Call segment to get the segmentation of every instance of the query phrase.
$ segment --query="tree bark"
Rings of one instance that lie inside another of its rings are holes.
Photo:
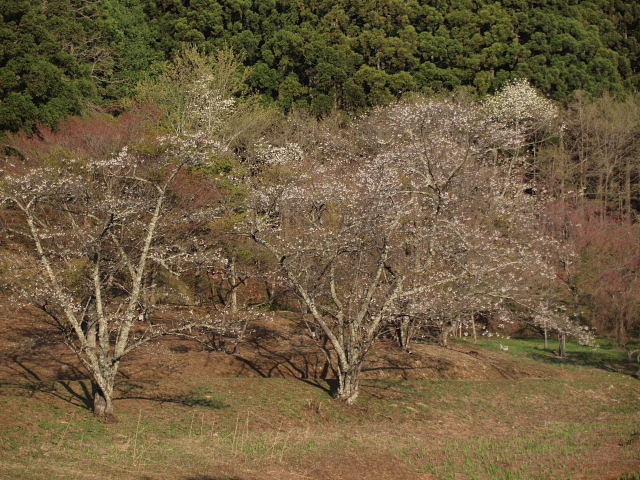
[[[477,343],[477,335],[475,321],[475,315],[473,312],[471,315],[471,322],[473,338],[473,342],[476,343]]]
[[[627,159],[625,171],[625,206],[627,222],[632,223],[633,216],[632,203],[632,189],[631,185],[632,169],[632,163],[630,159]]]
[[[93,383],[93,414],[108,423],[114,423],[118,421],[114,414],[112,396],[113,388],[101,388],[95,380]]]
[[[411,325],[411,321],[409,316],[402,316],[399,323],[398,332],[398,337],[399,345],[403,351],[408,352],[410,351],[409,347],[411,342],[412,330]]]
[[[267,300],[269,304],[273,304],[275,297],[275,282],[273,282],[269,280],[265,280],[265,291],[266,289]]]
[[[359,392],[360,367],[356,367],[345,371],[347,372],[339,371],[338,374],[338,387],[335,393],[335,397],[349,405],[354,404],[358,396]]]
[[[230,283],[231,287],[230,298],[230,305],[231,311],[235,313],[238,309],[237,292],[236,290],[238,286],[235,265],[235,257],[231,256],[229,265]]]
[[[545,319],[544,328],[544,349],[547,350],[548,350],[548,335],[547,322]]]
[[[563,358],[566,356],[566,334],[564,333],[560,333],[559,336],[559,343],[558,352],[560,357]]]
[[[624,347],[628,342],[628,340],[625,325],[625,321],[624,316],[621,315],[620,318],[618,318],[616,326],[616,344],[621,347]]]
[[[455,329],[455,325],[450,324],[452,325],[444,325],[441,330],[439,342],[442,347],[448,348],[448,340],[449,336],[454,329]]]

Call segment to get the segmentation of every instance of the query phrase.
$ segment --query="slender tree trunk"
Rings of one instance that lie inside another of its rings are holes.
[[[82,329],[85,334],[87,341],[88,346],[95,349],[97,345],[97,337],[98,331],[96,318],[92,314],[88,314],[83,318]]]
[[[545,320],[544,325],[544,349],[547,350],[548,350],[549,346],[548,345],[548,333],[547,324],[547,320]]]
[[[604,220],[606,207],[605,208],[606,199],[605,201],[604,182],[604,175],[601,171],[598,174],[598,180],[597,193],[596,193],[598,201],[601,205],[601,209],[600,216],[601,220]]]
[[[405,351],[409,352],[409,347],[411,340],[411,322],[409,316],[402,316],[400,320],[398,331],[398,336],[399,346]]]
[[[235,266],[235,258],[233,255],[230,259],[230,267],[229,265],[230,273],[230,282],[231,286],[230,301],[230,307],[232,312],[236,313],[238,308],[237,295],[237,278]]]
[[[471,322],[473,338],[474,343],[477,343],[477,335],[475,321],[475,314],[473,313],[471,313]]]
[[[440,345],[443,347],[448,348],[448,339],[451,332],[455,330],[455,325],[451,324],[452,325],[444,325],[442,328],[440,335]]]
[[[611,173],[608,166],[607,166],[605,174],[604,182],[603,201],[603,221],[606,217],[608,208],[609,208],[610,187],[611,179]],[[613,198],[612,201],[616,201]]]
[[[566,356],[566,334],[563,332],[559,334],[559,339],[558,337],[559,343],[558,352],[560,357],[563,358]]]
[[[616,342],[618,346],[622,347],[626,345],[627,341],[627,334],[626,332],[624,316],[620,314],[620,317],[617,322],[616,329]]]
[[[275,282],[272,282],[268,280],[265,280],[265,288],[268,302],[271,304],[273,303],[275,296]]]
[[[214,281],[212,275],[208,272],[205,274],[207,275],[209,290],[210,297],[212,302],[213,302],[216,296],[216,290]]]
[[[626,165],[625,172],[625,206],[627,220],[630,224],[632,221],[632,196],[631,179],[632,163],[628,158]]]

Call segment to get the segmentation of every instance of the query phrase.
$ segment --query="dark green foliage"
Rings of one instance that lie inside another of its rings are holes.
[[[24,0],[9,0],[0,6],[1,19],[0,32],[0,119],[0,130],[16,130],[21,127],[32,129],[37,122],[53,124],[63,116],[80,111],[82,101],[93,94],[90,72],[63,41],[66,37],[74,37],[79,24],[66,23],[50,11],[59,12],[69,5],[63,1],[52,1],[48,4],[37,4]]]
[[[39,124],[55,126],[60,119],[70,114],[80,113],[88,102],[97,103],[111,102],[131,95],[136,84],[151,68],[153,62],[161,58],[164,54],[153,49],[151,31],[139,0],[45,0],[36,2],[27,0],[6,0],[0,3],[0,130],[16,131],[21,128],[31,131]]]
[[[61,116],[81,111],[84,102],[111,103],[133,95],[137,82],[159,70],[159,61],[171,58],[184,43],[193,43],[211,53],[226,44],[242,55],[251,72],[247,79],[248,85],[286,110],[303,107],[321,115],[336,108],[354,111],[390,101],[407,91],[441,92],[463,88],[477,94],[492,92],[514,77],[527,77],[545,93],[559,100],[569,100],[577,89],[596,96],[606,91],[620,92],[635,91],[640,84],[640,5],[635,1],[521,0],[317,0],[45,0],[41,1],[5,0],[0,8],[0,129],[33,128],[39,121],[53,125]]]
[[[500,3],[487,0],[406,1],[402,0],[328,0],[316,2],[285,0],[229,0],[190,2],[147,0],[148,11],[164,52],[169,55],[183,41],[193,41],[211,51],[227,43],[242,52],[247,64],[254,67],[250,85],[275,99],[286,109],[303,103],[319,115],[335,107],[352,110],[386,102],[407,91],[447,91],[463,86],[479,94],[494,91],[506,81],[517,76],[529,77],[538,88],[557,99],[566,100],[578,89],[597,95],[605,91],[623,91],[638,87],[638,40],[640,8],[633,2],[559,0],[528,2],[509,0]]]

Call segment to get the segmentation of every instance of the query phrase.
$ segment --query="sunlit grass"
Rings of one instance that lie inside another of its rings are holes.
[[[302,477],[311,466],[351,461],[355,458],[381,458],[417,475],[430,474],[442,479],[458,479],[460,472],[473,479],[569,479],[589,471],[594,479],[605,473],[594,459],[606,452],[624,471],[633,472],[634,465],[640,465],[640,381],[601,367],[598,362],[614,362],[625,356],[623,351],[605,347],[595,350],[570,343],[567,364],[577,373],[557,378],[482,381],[460,380],[365,380],[359,404],[351,408],[337,403],[327,392],[328,385],[315,386],[292,379],[254,378],[197,378],[180,393],[153,401],[117,400],[118,424],[104,425],[85,410],[43,393],[32,395],[20,389],[4,389],[0,397],[0,412],[4,412],[0,429],[0,478],[33,479],[96,479],[123,478],[188,480],[195,478],[273,479],[264,473],[269,465]],[[508,354],[528,362],[555,363],[554,354],[541,349],[538,341],[510,339]],[[597,356],[589,362],[573,362],[570,357],[579,353]],[[477,346],[499,351],[498,342],[483,340]]]

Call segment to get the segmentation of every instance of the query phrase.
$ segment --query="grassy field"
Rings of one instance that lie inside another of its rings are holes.
[[[481,381],[461,380],[366,380],[358,405],[349,407],[336,403],[327,392],[326,385],[289,378],[210,378],[200,375],[166,398],[145,399],[145,390],[116,402],[119,424],[101,424],[88,411],[65,400],[63,385],[52,384],[49,389],[28,389],[16,384],[4,385],[0,391],[0,478],[13,479],[267,480],[290,479],[636,479],[640,470],[640,381],[624,372],[626,354],[604,343],[596,350],[569,344],[569,359],[561,360],[540,348],[540,341],[508,340],[508,355],[524,363],[550,364],[558,376]],[[499,341],[480,340],[481,349],[499,350]],[[66,386],[80,389],[78,383]]]
[[[518,339],[498,340],[486,338],[479,338],[476,345],[489,349],[499,351],[499,347],[502,342],[509,347],[508,353],[524,359],[529,359],[565,367],[576,366],[594,367],[608,371],[634,374],[639,371],[638,364],[630,364],[626,351],[620,348],[616,348],[610,340],[605,338],[599,339],[595,348],[578,344],[574,342],[567,342],[568,353],[567,358],[561,358],[553,353],[558,350],[558,341],[549,339],[547,351],[544,347],[543,340]],[[628,348],[638,349],[637,345],[629,343]]]

